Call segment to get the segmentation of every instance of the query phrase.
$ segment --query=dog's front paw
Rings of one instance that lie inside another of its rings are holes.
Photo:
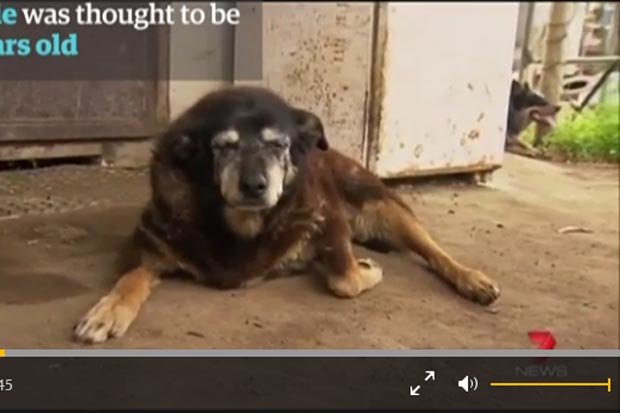
[[[467,270],[461,277],[458,283],[457,287],[461,293],[470,299],[481,304],[487,305],[492,303],[500,296],[500,290],[498,284],[492,279],[480,271],[476,270]]]
[[[102,298],[77,324],[74,328],[73,332],[75,340],[86,343],[100,343],[105,341],[111,337],[120,337],[125,333],[137,315],[136,309],[124,302],[117,294],[111,294]]]
[[[518,155],[534,158],[540,157],[542,154],[541,150],[523,142],[518,142],[507,145],[506,150],[508,152]]]

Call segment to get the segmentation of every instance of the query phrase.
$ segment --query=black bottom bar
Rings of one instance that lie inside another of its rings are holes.
[[[618,358],[548,358],[543,360],[528,358],[352,358],[110,358],[8,358],[0,359],[0,411],[124,410],[213,411],[231,410],[242,411],[342,411],[347,410],[408,411],[435,409],[440,411],[491,410],[521,411],[536,410],[559,410],[618,411],[620,405],[618,395]],[[491,383],[514,383],[585,383],[575,387],[494,387]],[[611,378],[611,392],[606,384]]]

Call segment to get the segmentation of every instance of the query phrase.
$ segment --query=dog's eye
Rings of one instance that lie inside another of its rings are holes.
[[[278,141],[273,141],[269,143],[269,146],[275,149],[279,150],[283,150],[287,149],[289,145],[288,141],[284,140],[276,140]]]
[[[230,151],[235,150],[239,147],[237,142],[225,142],[223,143],[219,143],[215,145],[213,145],[213,148],[217,150],[225,150]]]
[[[225,144],[224,143],[223,148],[224,148],[228,150],[236,150],[239,146],[240,145],[236,142],[229,142]]]

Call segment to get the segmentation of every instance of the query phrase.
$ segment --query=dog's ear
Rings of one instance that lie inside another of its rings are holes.
[[[327,150],[329,147],[325,134],[323,125],[319,117],[308,111],[301,109],[293,109],[293,114],[299,133],[300,138],[304,141],[309,148],[316,147],[323,150]]]

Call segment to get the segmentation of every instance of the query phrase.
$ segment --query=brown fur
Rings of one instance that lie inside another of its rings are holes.
[[[104,299],[114,304],[104,309],[121,308],[129,314],[123,318],[123,324],[133,321],[156,278],[165,273],[180,270],[191,275],[197,280],[219,288],[239,288],[263,279],[285,274],[305,268],[315,270],[324,278],[326,286],[338,297],[352,298],[376,286],[382,280],[382,271],[373,261],[354,257],[352,242],[367,244],[378,242],[406,253],[417,253],[427,260],[432,270],[464,296],[483,304],[489,304],[498,297],[499,291],[494,281],[482,273],[457,262],[438,246],[404,201],[361,165],[332,149],[313,148],[307,154],[290,190],[275,207],[265,211],[242,211],[224,209],[223,219],[209,221],[205,216],[217,211],[198,210],[191,200],[196,190],[175,170],[155,159],[152,165],[153,198],[146,209],[135,237],[139,259]],[[100,332],[102,319],[114,318],[114,314],[93,314],[92,310],[76,327],[76,337],[83,341],[102,341],[106,332]],[[209,231],[194,230],[208,226],[203,219],[208,221]],[[107,335],[118,335],[113,330]]]

